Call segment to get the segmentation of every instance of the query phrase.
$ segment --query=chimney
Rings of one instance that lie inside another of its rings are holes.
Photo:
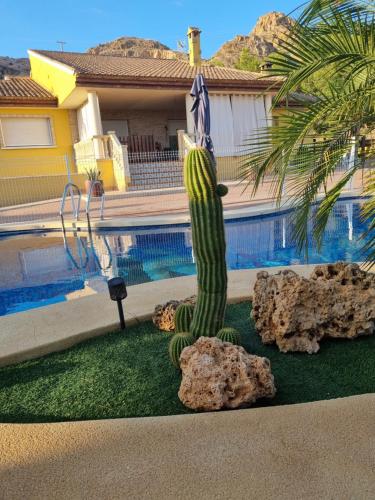
[[[200,35],[201,31],[198,27],[189,27],[187,32],[189,48],[189,62],[191,66],[196,67],[200,67],[201,63]]]

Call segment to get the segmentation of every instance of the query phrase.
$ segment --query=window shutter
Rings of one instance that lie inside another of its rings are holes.
[[[2,138],[4,147],[24,148],[31,147],[49,147],[53,146],[53,140],[50,119],[45,117],[6,117],[1,119],[1,126]]]

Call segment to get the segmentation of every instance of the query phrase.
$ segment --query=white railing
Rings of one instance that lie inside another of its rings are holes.
[[[79,171],[93,165],[98,160],[102,160],[111,159],[113,163],[113,167],[114,175],[117,187],[121,191],[126,189],[126,186],[130,179],[128,152],[127,146],[122,145],[114,132],[110,132],[105,135],[95,136],[87,140],[81,141],[74,145],[76,163]]]
[[[79,142],[74,145],[75,156],[77,160],[84,158],[92,157],[96,159],[108,159],[112,158],[112,142],[110,134],[106,135],[95,136],[89,139],[84,140]]]
[[[128,148],[126,145],[122,145],[114,132],[109,132],[108,137],[109,137],[110,145],[112,156],[114,176],[116,181],[117,186],[119,190],[125,190],[127,184],[130,180],[130,174],[128,152]]]
[[[74,144],[74,151],[76,160],[78,160],[82,158],[93,157],[95,156],[93,140],[91,139],[87,139],[89,140],[84,140]]]
[[[96,159],[111,159],[113,154],[112,147],[112,138],[110,133],[106,135],[94,136],[92,140],[93,142]]]
[[[192,137],[187,133],[183,130],[179,130],[177,131],[178,139],[178,145],[180,153],[183,157],[187,154],[189,150],[193,149],[196,145]]]

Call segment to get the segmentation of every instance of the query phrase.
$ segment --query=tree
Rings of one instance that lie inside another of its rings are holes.
[[[255,72],[260,72],[261,60],[256,56],[250,53],[250,50],[247,48],[243,48],[241,52],[238,60],[236,64],[235,63],[235,68],[237,69]]]
[[[281,42],[276,53],[270,56],[272,67],[269,71],[270,75],[283,78],[283,82],[274,102],[274,107],[289,94],[314,81],[314,99],[305,103],[303,109],[290,109],[281,117],[277,126],[272,126],[259,130],[247,142],[249,149],[242,175],[253,185],[254,194],[266,175],[273,177],[276,197],[279,203],[284,194],[295,208],[296,240],[300,249],[307,248],[307,231],[309,220],[313,225],[314,237],[320,245],[328,218],[343,189],[358,169],[363,166],[363,160],[374,160],[374,151],[363,152],[341,179],[327,190],[327,183],[338,168],[344,154],[349,154],[355,141],[364,133],[369,134],[375,130],[375,15],[373,1],[345,0],[338,1],[324,0],[312,0],[302,13],[288,39]],[[366,177],[366,193],[371,197],[364,205],[363,214],[369,221],[369,229],[365,246],[370,263],[375,261],[375,170]],[[326,194],[313,215],[310,208],[323,188]],[[319,83],[319,79],[325,79],[324,85]]]
[[[213,59],[210,61],[210,65],[211,64],[218,67],[223,67],[226,65],[223,62],[218,59]]]

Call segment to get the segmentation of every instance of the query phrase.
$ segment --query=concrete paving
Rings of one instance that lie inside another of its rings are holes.
[[[182,416],[45,424],[0,424],[0,498],[8,500],[139,499],[187,499],[326,500],[374,500],[375,494],[375,394],[297,405]]]
[[[112,191],[106,193],[104,214],[106,219],[132,218],[141,219],[145,217],[157,217],[165,215],[181,215],[188,214],[188,200],[185,190],[181,189],[152,190],[147,192],[126,192]],[[5,231],[7,225],[11,226],[28,223],[32,224],[37,221],[41,224],[50,221],[59,220],[60,199],[54,199],[20,205],[16,205],[8,207],[0,207],[0,225]],[[229,188],[228,194],[222,199],[225,210],[232,210],[244,208],[256,208],[274,201],[274,191],[271,179],[265,179],[253,196],[251,188],[246,189],[246,183],[232,182],[226,183]],[[359,170],[355,175],[350,189],[343,193],[359,195],[363,192],[363,183],[362,174]],[[99,217],[100,199],[92,199],[90,211],[92,219]],[[65,216],[68,221],[72,216],[72,209],[70,199],[66,203]],[[339,171],[329,182],[329,186],[339,181],[343,173]],[[85,201],[83,198],[81,208],[81,215],[84,220],[84,213]],[[322,190],[321,195],[325,194]]]
[[[182,187],[180,190],[155,190],[147,192],[121,192],[115,191],[106,193],[105,206],[105,218],[159,216],[165,214],[175,214],[188,213],[188,199],[185,191]],[[16,206],[0,208],[0,225],[5,224],[37,221],[45,221],[57,219],[60,208],[60,199],[56,199]],[[244,193],[244,186],[237,183],[230,183],[230,190],[227,196],[223,199],[225,207],[234,208],[257,205],[272,201],[272,193],[269,183],[265,183],[259,190],[255,197],[251,199],[249,193]],[[92,217],[99,217],[100,199],[93,199],[90,210]],[[68,198],[65,213],[67,218],[72,217],[72,206]],[[81,211],[85,204],[83,199]]]

